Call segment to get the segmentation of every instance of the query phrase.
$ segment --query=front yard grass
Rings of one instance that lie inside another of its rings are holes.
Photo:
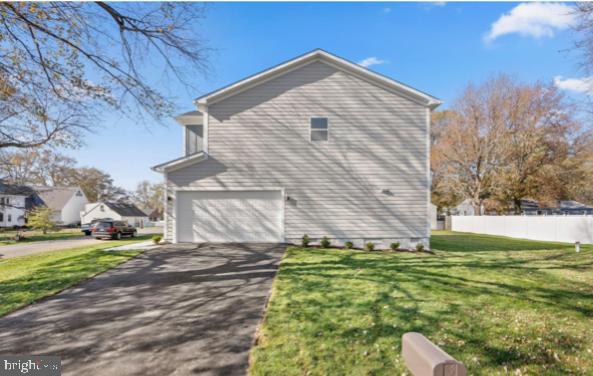
[[[421,332],[454,357],[464,362],[470,375],[593,375],[593,248],[586,245],[578,255],[572,245],[521,240],[491,236],[445,232],[438,232],[430,239],[435,255],[425,254],[289,248],[277,275],[268,309],[256,345],[252,350],[250,373],[256,375],[407,375],[401,356],[401,336],[408,331]]]
[[[51,295],[116,266],[140,253],[140,251],[127,251],[105,252],[104,249],[148,239],[149,235],[137,238],[118,241],[108,241],[103,244],[62,250],[0,260],[0,317],[8,313],[42,298]]]
[[[60,240],[83,237],[83,233],[77,228],[70,228],[66,229],[63,229],[59,231],[54,231],[44,234],[40,231],[24,231],[20,233],[24,235],[24,239],[17,243],[28,242],[42,241],[53,240]],[[18,231],[14,231],[6,231],[0,232],[0,246],[5,245],[13,244],[17,244],[15,237]]]

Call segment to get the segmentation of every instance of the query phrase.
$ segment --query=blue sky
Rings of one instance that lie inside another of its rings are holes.
[[[172,82],[167,90],[176,94],[176,103],[180,112],[193,109],[192,99],[200,95],[313,49],[321,48],[358,63],[369,58],[380,63],[368,67],[445,100],[445,108],[469,82],[479,82],[497,73],[508,73],[526,81],[551,80],[559,76],[576,80],[558,82],[573,95],[578,96],[580,74],[576,52],[572,51],[575,36],[569,27],[570,21],[562,13],[562,3],[556,9],[519,6],[515,3],[213,3],[207,5],[206,19],[196,28],[214,51],[210,58],[212,73],[207,77],[195,76],[196,92],[190,92]],[[171,120],[166,127],[155,123],[137,124],[127,119],[106,115],[95,127],[95,132],[85,136],[85,147],[65,152],[77,159],[80,165],[93,166],[109,172],[117,185],[133,190],[140,180],[162,181],[162,175],[150,171],[150,166],[181,156],[182,150],[181,127]]]

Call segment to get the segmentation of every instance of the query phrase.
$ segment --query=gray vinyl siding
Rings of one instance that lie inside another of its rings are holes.
[[[322,62],[315,62],[209,106],[208,134],[210,158],[203,162],[168,173],[168,186],[213,189],[260,189],[283,188],[291,200],[285,203],[285,234],[287,239],[300,238],[305,232],[315,239],[324,236],[343,239],[427,239],[429,230],[428,201],[427,108]],[[309,142],[310,117],[327,117],[329,121],[329,142]],[[169,203],[169,233],[174,229],[173,205]],[[391,194],[381,193],[387,188]]]

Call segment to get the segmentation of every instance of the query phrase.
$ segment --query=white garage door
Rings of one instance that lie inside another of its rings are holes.
[[[282,242],[282,221],[283,203],[281,191],[178,191],[177,196],[177,242]]]

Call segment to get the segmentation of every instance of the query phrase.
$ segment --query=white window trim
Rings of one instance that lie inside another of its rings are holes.
[[[327,116],[310,116],[309,119],[308,125],[309,129],[309,143],[329,143],[330,141],[330,124],[329,117]],[[313,141],[311,137],[312,133],[312,123],[311,123],[313,118],[323,118],[327,119],[327,140],[323,141],[317,140],[318,141]]]
[[[204,152],[204,128],[205,128],[203,124],[197,124],[189,122],[188,123],[183,125],[184,129],[184,156],[188,156],[199,153]],[[188,147],[190,143],[188,138],[190,133],[189,127],[191,126],[198,127],[201,127],[202,131],[202,149],[195,152],[191,154],[189,152],[190,149]]]

